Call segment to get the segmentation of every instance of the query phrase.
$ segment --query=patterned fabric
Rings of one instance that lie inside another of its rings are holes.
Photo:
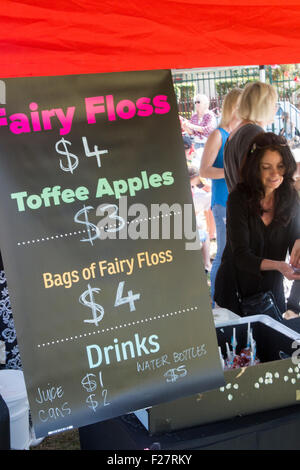
[[[5,368],[10,369],[22,369],[22,368],[16,334],[10,301],[9,293],[7,287],[5,273],[3,269],[3,265],[1,255],[0,256],[0,341],[4,341],[5,345],[6,353],[6,361]]]
[[[204,137],[208,137],[211,133],[216,127],[216,119],[214,113],[211,111],[207,111],[199,120],[197,113],[193,114],[191,118],[190,123],[204,127],[203,132],[193,131],[195,136]]]

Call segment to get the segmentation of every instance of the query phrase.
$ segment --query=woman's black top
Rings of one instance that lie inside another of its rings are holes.
[[[252,123],[249,123],[244,125],[230,135],[225,144],[224,149],[224,167],[225,179],[229,192],[231,192],[239,181],[239,172],[243,159],[247,153],[250,143],[256,135],[265,131],[262,127]]]
[[[260,292],[273,291],[278,306],[282,313],[289,308],[299,312],[300,289],[300,281],[294,283],[292,304],[286,304],[282,274],[278,271],[261,271],[260,266],[263,259],[285,261],[288,250],[291,251],[296,239],[300,239],[300,206],[299,199],[291,211],[293,215],[287,226],[280,225],[273,220],[270,224],[266,226],[259,215],[254,215],[250,212],[246,194],[237,187],[230,193],[227,203],[227,242],[224,250],[221,264],[217,274],[215,285],[215,300],[220,307],[223,307],[240,314],[237,293],[237,289],[243,297],[250,296]]]

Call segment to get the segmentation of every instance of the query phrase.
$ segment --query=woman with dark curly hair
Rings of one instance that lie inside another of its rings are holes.
[[[227,203],[227,242],[217,275],[215,289],[215,300],[218,305],[240,314],[237,289],[243,298],[271,290],[282,314],[291,307],[285,300],[283,278],[299,282],[300,276],[286,260],[287,252],[291,253],[295,244],[299,243],[300,235],[300,205],[298,193],[295,189],[293,177],[296,171],[296,163],[285,138],[271,133],[262,132],[254,137],[243,161],[240,173],[240,182],[230,194]],[[293,310],[299,312],[299,298],[296,307],[293,299]]]

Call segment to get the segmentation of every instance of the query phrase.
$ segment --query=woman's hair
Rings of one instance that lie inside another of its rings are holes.
[[[232,90],[227,93],[224,99],[222,107],[222,115],[220,125],[220,127],[226,127],[229,125],[236,107],[237,107],[238,103],[239,100],[243,90],[240,88],[233,88]]]
[[[209,105],[209,98],[204,94],[196,94],[194,97],[194,104],[196,100],[197,101],[200,101],[202,104],[202,102],[206,104],[208,109]]]
[[[259,122],[268,123],[273,120],[276,112],[277,93],[274,86],[258,81],[249,83],[245,86],[239,102],[238,113],[241,119],[248,120],[259,123]]]
[[[296,172],[297,168],[296,162],[285,138],[270,132],[263,132],[256,135],[251,142],[246,155],[243,160],[240,172],[240,182],[238,186],[242,191],[246,193],[250,210],[254,214],[263,215],[263,210],[261,206],[261,200],[265,197],[264,189],[261,178],[261,162],[266,150],[277,151],[281,155],[283,164],[285,169],[282,183],[275,191],[275,199],[274,222],[285,225],[289,222],[293,212],[292,210],[297,200],[299,200],[298,194],[294,186],[294,181],[293,177]]]

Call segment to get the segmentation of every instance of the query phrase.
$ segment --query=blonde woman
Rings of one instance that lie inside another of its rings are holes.
[[[236,113],[238,102],[242,92],[240,88],[235,88],[228,93],[225,98],[223,104],[221,121],[219,127],[212,132],[208,138],[204,150],[201,162],[200,171],[200,176],[212,179],[212,186],[211,205],[216,227],[217,252],[212,266],[210,278],[211,280],[211,293],[213,305],[214,288],[216,275],[221,262],[222,255],[226,242],[226,204],[228,196],[228,191],[224,177],[223,158],[223,152],[225,144],[230,132],[240,123]]]
[[[209,100],[207,96],[203,94],[197,94],[194,98],[195,112],[192,116],[190,121],[186,122],[184,126],[184,130],[190,135],[194,138],[194,146],[195,150],[203,146],[206,139],[216,127],[216,120],[215,116],[213,112],[209,110]]]
[[[273,86],[262,82],[257,81],[248,83],[243,90],[239,103],[238,110],[238,114],[241,121],[237,127],[230,135],[224,148],[224,169],[226,184],[230,193],[239,181],[239,172],[243,158],[247,152],[250,143],[256,135],[264,131],[264,127],[271,123],[274,119],[276,111],[277,93]]]

